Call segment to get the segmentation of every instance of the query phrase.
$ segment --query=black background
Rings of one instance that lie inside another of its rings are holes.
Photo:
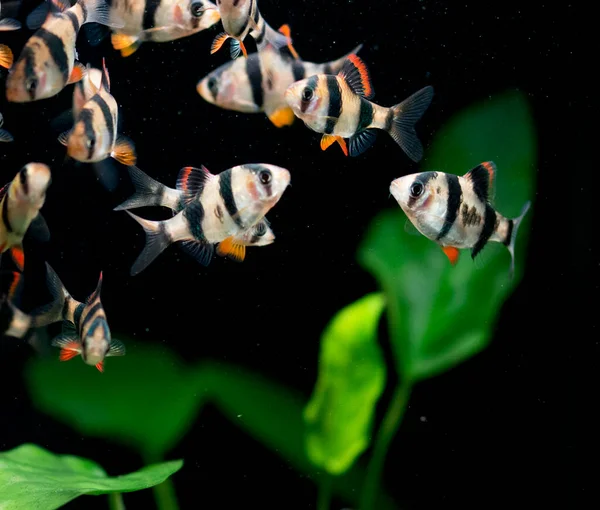
[[[538,2],[318,1],[282,2],[263,0],[259,7],[273,28],[289,22],[297,51],[307,61],[322,62],[338,58],[361,42],[379,104],[393,105],[428,83],[436,88],[433,102],[416,129],[426,147],[436,131],[455,113],[473,102],[514,87],[526,92],[533,104],[540,145],[538,185],[525,278],[504,306],[491,347],[467,362],[416,387],[403,423],[387,457],[385,481],[403,508],[494,507],[499,503],[524,504],[566,503],[573,509],[591,495],[576,453],[595,445],[582,435],[585,390],[594,376],[598,334],[587,290],[597,296],[598,252],[592,250],[598,233],[592,229],[595,169],[586,159],[593,151],[594,118],[575,122],[592,104],[592,89],[581,82],[587,68],[574,65],[584,48],[583,13],[567,3],[555,8]],[[210,56],[210,42],[221,29],[219,24],[206,32],[168,44],[144,43],[135,55],[123,60],[106,39],[98,50],[90,49],[82,33],[78,45],[82,62],[99,66],[104,55],[111,78],[111,90],[121,107],[124,133],[136,142],[139,168],[171,187],[181,166],[204,164],[214,173],[245,162],[266,162],[290,168],[293,184],[268,216],[278,239],[271,247],[250,249],[243,265],[218,258],[206,269],[171,247],[140,275],[130,278],[129,269],[145,243],[141,228],[124,213],[111,210],[132,192],[125,171],[119,189],[111,195],[98,184],[91,168],[63,164],[65,152],[48,122],[71,105],[72,86],[52,99],[26,105],[6,104],[3,82],[0,109],[16,142],[0,146],[2,184],[28,161],[42,161],[52,166],[53,180],[43,212],[52,232],[51,244],[27,253],[34,275],[48,259],[72,294],[83,300],[95,287],[100,269],[104,270],[103,302],[113,330],[146,342],[165,342],[187,360],[214,359],[243,364],[310,396],[317,374],[318,337],[335,311],[378,287],[372,278],[356,264],[355,251],[370,221],[381,209],[397,207],[387,190],[392,179],[419,170],[387,136],[379,137],[374,147],[358,158],[344,158],[337,145],[322,153],[318,136],[298,122],[290,128],[276,129],[263,114],[236,114],[205,103],[195,91],[197,81],[230,57],[225,49]],[[169,458],[185,458],[185,467],[174,477],[181,508],[224,508],[256,505],[262,508],[315,508],[316,486],[208,406]],[[29,441],[53,450],[93,458],[115,476],[141,467],[137,454],[107,441],[81,438],[69,428],[33,411],[21,378],[23,364],[35,353],[29,345],[5,338],[1,341],[0,450],[6,450]],[[30,33],[26,28],[0,37],[17,55]],[[126,506],[152,508],[150,490],[126,495]],[[105,508],[105,498],[79,498],[68,508]],[[149,209],[139,213],[154,220],[168,216]],[[19,18],[23,23],[31,7],[24,7]]]

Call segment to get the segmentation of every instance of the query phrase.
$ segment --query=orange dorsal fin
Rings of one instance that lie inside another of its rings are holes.
[[[24,253],[22,246],[15,246],[10,249],[11,256],[16,265],[19,269],[21,271],[23,271],[24,267],[25,258]]]
[[[14,56],[12,50],[6,45],[0,43],[0,66],[9,69],[13,66]]]
[[[445,254],[448,258],[451,264],[454,266],[458,261],[460,253],[458,249],[454,247],[449,246],[445,246],[441,248]]]
[[[294,59],[299,60],[300,58],[298,54],[292,44],[291,31],[291,30],[288,24],[284,24],[277,30],[286,37],[287,41],[287,46]]]
[[[116,142],[111,156],[120,163],[127,166],[131,166],[136,164],[137,158],[135,148],[132,141],[123,136],[119,136]]]
[[[215,38],[212,43],[210,53],[213,54],[217,52],[223,45],[228,38],[230,38],[229,34],[225,33],[227,32],[223,32],[218,35]]]
[[[16,272],[11,272],[12,274],[12,280],[9,287],[8,295],[11,300],[13,300],[17,291],[17,290],[22,278],[22,273]]]
[[[218,255],[223,256],[223,257],[227,256],[238,262],[242,262],[245,257],[246,247],[242,244],[236,241],[232,235],[219,243],[216,250]]]
[[[81,81],[84,76],[87,70],[86,69],[81,63],[77,62],[75,64],[70,76],[67,82],[67,84],[71,84]]]
[[[365,64],[356,54],[350,54],[345,61],[343,67],[337,75],[345,81],[354,93],[369,99],[373,97],[374,91],[370,79],[369,73]]]

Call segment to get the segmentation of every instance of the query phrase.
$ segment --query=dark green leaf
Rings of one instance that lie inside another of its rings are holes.
[[[363,451],[368,448],[376,405],[385,386],[386,374],[385,361],[377,340],[378,322],[384,307],[384,297],[381,292],[367,295],[338,312],[322,334],[318,377],[313,395],[306,408],[304,415],[307,426],[307,453],[313,463],[333,475],[339,475],[347,471]]]
[[[359,251],[359,262],[376,277],[387,297],[390,331],[400,371],[404,376],[414,380],[430,377],[446,370],[485,348],[490,340],[499,308],[521,278],[526,251],[529,225],[533,212],[529,211],[519,229],[516,245],[516,268],[514,281],[509,279],[510,254],[500,243],[489,243],[477,259],[472,262],[469,251],[463,250],[458,265],[452,267],[440,247],[423,236],[408,234],[405,229],[407,219],[399,206],[395,210],[385,212],[374,220]],[[462,175],[482,161],[494,161],[497,166],[495,205],[498,212],[510,218],[518,216],[527,200],[533,201],[536,169],[536,145],[534,125],[525,98],[519,93],[509,92],[462,111],[438,132],[421,171],[435,170]]]
[[[172,351],[152,346],[135,345],[125,341],[128,350],[127,355],[121,358],[108,358],[103,374],[84,364],[79,357],[67,362],[59,362],[57,358],[33,359],[26,368],[26,380],[34,403],[41,410],[73,427],[84,435],[109,438],[134,447],[147,458],[160,458],[177,443],[193,422],[203,399],[195,384],[197,374],[181,363]]]
[[[278,454],[297,470],[308,475],[317,482],[321,475],[312,465],[306,454],[304,446],[305,430],[302,413],[307,400],[295,392],[246,369],[224,364],[204,363],[200,372],[201,384],[206,393],[206,397],[212,402],[234,423]],[[334,480],[333,492],[352,504],[358,504],[359,491],[364,477],[364,468],[355,465],[350,471]],[[394,502],[383,492],[380,501],[382,510],[395,508]]]
[[[152,487],[161,483],[182,467],[183,461],[179,460],[148,466],[136,472],[116,477],[109,477],[99,465],[88,459],[67,455],[56,455],[34,444],[24,444],[14,449],[0,453],[0,509],[5,510],[19,510],[26,509],[53,510],[82,495],[96,495],[120,492],[132,492]]]

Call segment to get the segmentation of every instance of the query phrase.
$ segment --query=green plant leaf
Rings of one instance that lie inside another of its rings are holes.
[[[304,446],[305,430],[302,415],[307,400],[294,391],[249,370],[221,363],[208,362],[202,364],[199,377],[208,401],[216,405],[219,410],[235,424],[279,455],[294,468],[318,482],[322,473],[316,470],[308,458]],[[365,471],[362,466],[354,465],[348,472],[333,481],[333,492],[353,506],[358,504],[359,492],[358,488],[362,485]],[[389,495],[382,491],[379,501],[381,510],[390,510],[397,507]]]
[[[178,460],[148,466],[136,472],[115,477],[109,477],[99,465],[89,459],[68,455],[57,455],[33,444],[24,444],[14,449],[0,453],[0,509],[5,510],[20,510],[24,509],[53,510],[82,495],[97,495],[121,492],[130,492],[149,488],[161,483],[182,467],[184,461]]]
[[[377,340],[378,322],[385,304],[382,292],[367,295],[339,311],[327,326],[322,336],[319,363],[319,373],[312,397],[305,409],[304,416],[307,427],[306,445],[308,456],[315,465],[334,475],[339,475],[347,471],[362,452],[368,448],[376,405],[385,387],[386,375],[385,361]]]
[[[408,220],[398,205],[394,210],[384,212],[374,220],[359,250],[358,257],[360,263],[375,276],[387,296],[390,332],[399,371],[406,377],[414,381],[432,376],[445,371],[485,348],[490,340],[497,314],[504,301],[521,278],[532,211],[528,212],[519,228],[515,251],[516,267],[514,280],[509,279],[510,254],[500,243],[489,243],[474,262],[468,250],[462,250],[458,264],[453,268],[438,245],[421,235],[411,235],[404,230]],[[533,201],[537,154],[534,124],[526,100],[522,94],[511,91],[470,107],[456,115],[438,133],[429,151],[422,171],[435,170],[462,175],[482,161],[493,161],[497,164],[496,192],[493,204],[500,213],[510,218],[518,216],[527,200]]]
[[[107,438],[135,448],[147,459],[159,459],[178,442],[193,422],[202,402],[202,396],[197,389],[195,372],[184,365],[178,357],[170,350],[151,345],[136,345],[131,342],[125,342],[128,350],[127,355],[121,358],[110,358],[105,365],[105,372],[101,373],[85,364],[78,358],[65,362],[59,362],[57,358],[33,358],[26,367],[25,375],[31,397],[38,409],[64,422],[84,435]]]

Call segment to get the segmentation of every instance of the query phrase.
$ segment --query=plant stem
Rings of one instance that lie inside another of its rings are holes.
[[[109,506],[110,510],[125,510],[125,506],[123,500],[122,493],[110,493],[109,495],[108,493],[109,502]]]
[[[332,480],[330,475],[323,473],[319,480],[318,493],[317,505],[316,510],[329,510],[331,500],[332,490]]]
[[[402,421],[411,392],[411,384],[407,381],[402,384],[397,385],[392,398],[374,442],[373,451],[368,466],[365,480],[361,496],[360,510],[374,510],[376,507],[376,500],[381,483],[380,479],[384,467],[385,459],[389,446],[397,431]]]
[[[179,510],[174,488],[171,479],[166,479],[165,481],[153,487],[154,496],[158,510]]]
[[[167,478],[166,480],[152,488],[157,509],[160,510],[179,510],[178,504],[174,487],[171,479]],[[147,455],[143,455],[146,466],[147,465],[161,462],[162,460],[161,456]]]

